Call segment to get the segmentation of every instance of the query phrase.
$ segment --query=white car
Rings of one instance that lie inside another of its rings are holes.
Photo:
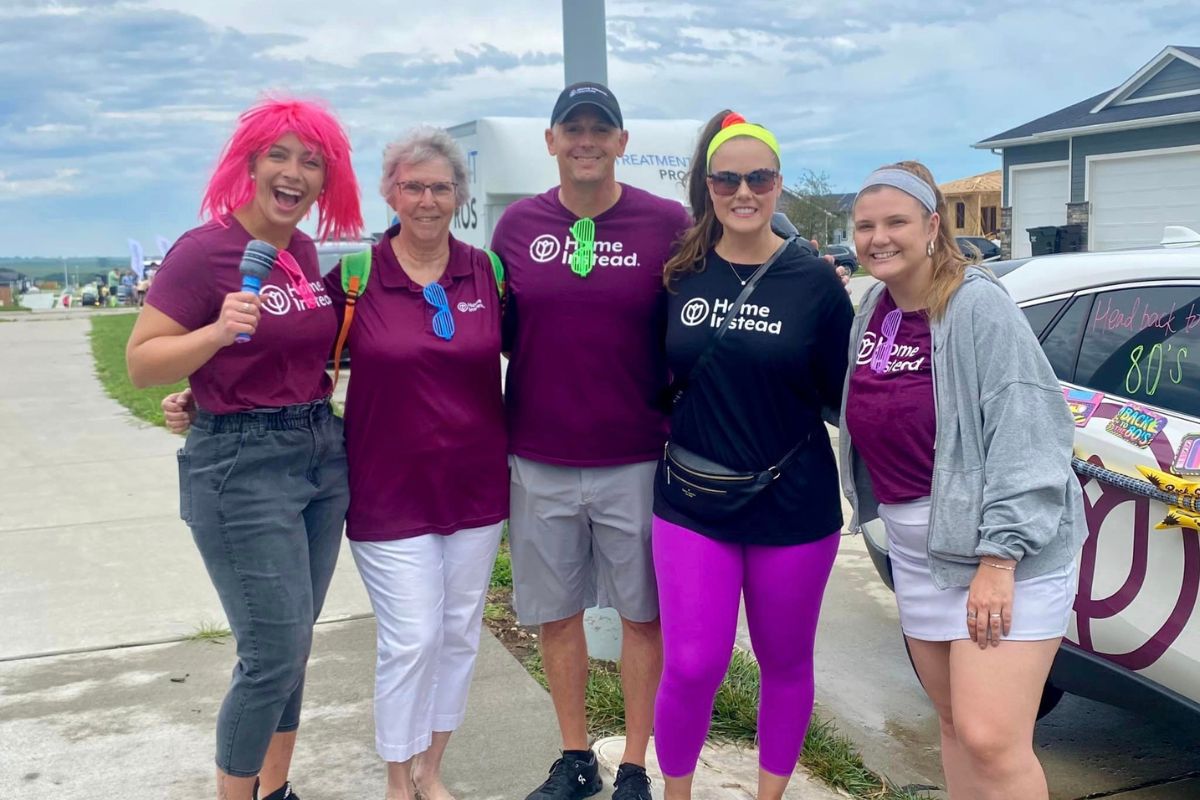
[[[1042,714],[1051,710],[1064,691],[1140,711],[1180,716],[1194,724],[1200,720],[1200,461],[1200,233],[1169,227],[1161,247],[1114,252],[1063,254],[1030,258],[1010,270],[1000,261],[996,271],[1030,323],[1060,381],[1076,421],[1076,469],[1083,486],[1089,535],[1079,559],[1080,580],[1070,624],[1043,697]],[[881,576],[891,586],[884,528],[877,521],[863,527],[868,548]]]

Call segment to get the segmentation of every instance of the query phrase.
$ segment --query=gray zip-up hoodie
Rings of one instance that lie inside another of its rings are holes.
[[[969,266],[942,319],[931,324],[933,346],[932,363],[936,425],[931,520],[927,547],[933,582],[940,588],[969,585],[982,555],[1018,560],[1015,576],[1018,581],[1051,572],[1074,559],[1087,535],[1080,485],[1071,468],[1074,425],[1059,384],[1032,331],[1005,289],[987,271]],[[840,424],[840,465],[843,489],[853,508],[852,530],[879,516],[870,478],[851,441],[843,413]],[[851,327],[850,363],[843,394],[846,398],[860,342],[885,286],[880,284],[867,291]]]

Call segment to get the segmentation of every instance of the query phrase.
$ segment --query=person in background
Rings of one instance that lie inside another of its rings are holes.
[[[730,662],[742,599],[761,676],[758,800],[782,799],[800,753],[814,702],[813,651],[822,596],[835,559],[842,522],[836,465],[823,418],[837,418],[846,366],[845,347],[853,311],[840,279],[827,263],[772,232],[771,219],[783,187],[779,144],[769,130],[725,109],[712,118],[702,132],[687,178],[694,222],[665,268],[664,282],[668,289],[666,351],[676,388],[670,438],[656,480],[653,539],[664,651],[663,672],[655,709],[655,743],[668,800],[690,799],[698,758],[709,728],[714,698]],[[731,504],[732,485],[760,485],[736,505]],[[732,308],[743,297],[740,314]]]
[[[349,494],[342,424],[330,407],[331,383],[324,368],[337,328],[337,314],[321,283],[315,245],[297,226],[316,204],[320,238],[347,238],[360,233],[362,221],[348,138],[337,121],[321,104],[272,98],[243,113],[211,179],[200,208],[209,221],[181,236],[164,259],[128,342],[126,357],[131,381],[140,388],[188,379],[190,389],[177,403],[198,406],[194,423],[179,457],[180,508],[221,601],[236,642],[237,663],[216,723],[217,798],[240,800],[296,798],[287,778],[299,724],[306,665],[318,616],[336,564]],[[259,295],[241,291],[240,262],[253,239],[276,249],[277,259]]]
[[[945,199],[927,168],[911,160],[876,169],[865,181],[853,205],[855,240],[860,261],[879,282],[862,299],[850,338],[845,410],[840,432],[842,482],[858,525],[877,517],[884,521],[901,625],[915,669],[938,714],[946,785],[951,800],[1046,800],[1047,781],[1031,744],[1041,693],[1069,619],[1076,590],[1076,558],[1086,536],[1080,486],[1071,469],[1074,426],[1055,375],[1021,312],[989,271],[967,265],[947,224]]]

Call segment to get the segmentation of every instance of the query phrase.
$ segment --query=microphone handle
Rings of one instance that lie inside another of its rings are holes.
[[[262,283],[258,277],[247,274],[242,275],[242,284],[241,291],[250,293],[259,296]],[[235,342],[239,344],[246,343],[251,340],[251,335],[247,333],[239,333],[235,338]]]

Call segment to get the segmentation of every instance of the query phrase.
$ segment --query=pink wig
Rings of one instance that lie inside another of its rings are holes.
[[[306,147],[320,153],[325,163],[324,187],[317,199],[318,217],[317,235],[320,240],[358,237],[363,227],[358,186],[351,164],[349,140],[339,123],[326,108],[314,102],[291,99],[272,99],[268,98],[243,113],[234,134],[226,145],[206,190],[201,207],[201,217],[219,220],[252,200],[255,188],[249,172],[254,158],[263,153],[276,141],[289,133],[294,133]]]

